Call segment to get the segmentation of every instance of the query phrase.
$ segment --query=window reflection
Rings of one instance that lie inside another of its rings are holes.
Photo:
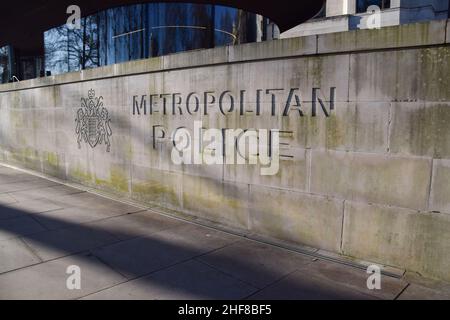
[[[0,48],[0,83],[8,83],[11,77],[10,70],[10,62],[9,51],[10,51],[8,46],[6,46]]]
[[[82,19],[81,30],[71,30],[65,25],[48,31],[44,34],[45,50],[45,65],[47,73],[56,74],[100,66],[174,53],[183,51],[250,42],[256,41],[256,15],[244,12],[241,10],[219,6],[182,3],[152,3],[112,8]]]

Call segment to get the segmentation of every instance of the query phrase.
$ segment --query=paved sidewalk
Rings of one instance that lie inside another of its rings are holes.
[[[399,299],[415,299],[419,298],[450,299],[450,285],[421,279],[399,279],[383,276],[381,291],[371,291],[366,288],[367,274],[362,270],[292,252],[225,233],[163,216],[157,213],[118,202],[5,167],[0,166],[0,299]],[[81,268],[81,290],[68,290],[66,283],[68,277],[67,268],[75,265]]]

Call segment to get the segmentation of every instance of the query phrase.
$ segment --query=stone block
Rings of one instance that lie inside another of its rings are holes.
[[[363,257],[368,260],[394,266],[403,266],[408,270],[418,272],[425,276],[449,280],[450,259],[448,253],[450,249],[450,215],[444,214],[427,213],[393,207],[386,207],[346,201],[343,240],[343,254],[355,257]]]
[[[317,248],[322,248],[336,252],[340,251],[342,220],[343,216],[343,202],[319,196],[315,196],[291,191],[257,186],[250,186],[250,230],[253,232],[288,242],[305,245]]]
[[[259,60],[282,57],[297,56],[316,54],[316,36],[308,36],[304,37],[300,37],[287,39],[269,41],[257,43],[252,43],[235,46],[228,46],[229,54],[229,62],[249,61],[254,60]]]
[[[308,151],[304,149],[289,148],[280,150],[281,156],[277,166],[273,158],[271,166],[276,174],[274,175],[263,175],[264,170],[268,169],[270,166],[263,165],[258,161],[257,165],[246,164],[240,165],[226,165],[224,168],[224,180],[241,183],[256,185],[261,185],[288,189],[300,191],[308,191],[310,155]],[[277,167],[279,171],[275,171]]]
[[[248,185],[244,184],[232,183],[206,178],[187,175],[182,175],[183,197],[183,211],[192,215],[198,217],[227,226],[234,227],[245,230],[248,229],[249,214],[248,209],[249,190]]]
[[[407,102],[403,103],[393,103],[392,112],[392,121],[390,133],[390,152],[409,155],[426,156],[437,158],[450,158],[450,145],[448,137],[450,136],[450,128],[448,124],[450,121],[449,109],[450,105],[446,102],[438,103],[424,103]]]
[[[431,191],[430,200],[430,204],[429,211],[436,211],[450,214],[450,183],[449,185],[450,177],[450,160],[434,160],[433,167],[433,173]]]
[[[425,47],[412,50],[402,50],[359,53],[351,55],[350,70],[350,101],[367,102],[373,101],[396,102],[441,102],[450,100],[450,80],[448,76],[450,65],[450,48],[444,47]]]
[[[415,209],[427,209],[428,193],[430,184],[431,160],[426,158],[396,157],[378,154],[349,153],[329,151],[312,151],[311,192],[318,194],[333,196],[349,200],[353,200],[386,204]]]
[[[163,68],[166,70],[182,68],[209,65],[226,63],[228,59],[228,47],[224,46],[210,49],[202,50],[196,50],[168,55],[163,57]]]
[[[446,43],[450,43],[450,25],[449,20],[447,20],[446,35]]]
[[[445,43],[445,38],[446,20],[438,20],[421,23],[406,24],[400,26],[384,27],[380,29],[363,29],[346,32],[333,33],[318,35],[318,54],[326,53],[351,52],[366,50],[370,50],[394,48],[410,47],[441,44]]]

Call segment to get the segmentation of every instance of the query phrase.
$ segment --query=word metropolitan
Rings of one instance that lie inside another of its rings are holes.
[[[211,113],[218,113],[226,116],[230,114],[237,113],[241,116],[252,115],[260,116],[267,113],[274,117],[281,115],[286,118],[293,114],[302,117],[308,116],[315,117],[322,115],[329,118],[335,109],[336,87],[330,88],[328,99],[324,96],[320,88],[312,88],[311,100],[302,100],[303,96],[299,88],[283,89],[260,89],[251,94],[246,90],[239,90],[238,94],[228,90],[220,92],[212,91],[205,91],[200,93],[194,92],[184,95],[180,93],[139,95],[133,96],[132,113],[135,116],[161,114],[165,116],[189,116],[202,115],[207,116]]]

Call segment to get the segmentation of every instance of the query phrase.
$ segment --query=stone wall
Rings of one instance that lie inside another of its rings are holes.
[[[450,43],[447,20],[374,30],[362,30],[190,52],[0,86],[0,148],[2,161],[111,192],[123,197],[166,208],[181,214],[288,244],[303,245],[355,258],[403,268],[433,277],[450,280]],[[195,120],[202,122],[204,128],[278,129],[282,131],[283,146],[280,169],[276,176],[261,176],[259,165],[175,165],[171,160],[172,143],[169,134],[179,127],[193,128]],[[98,115],[85,123],[104,130],[103,137],[109,137],[110,145],[91,136],[91,144],[82,139],[78,144],[77,121],[83,100],[88,104],[100,96],[108,114]],[[189,112],[185,104],[190,93],[199,98],[199,112]],[[218,106],[223,91],[234,96],[233,111],[229,98],[225,108]],[[111,137],[102,119],[110,119]],[[285,109],[297,99],[302,103],[295,108]]]

